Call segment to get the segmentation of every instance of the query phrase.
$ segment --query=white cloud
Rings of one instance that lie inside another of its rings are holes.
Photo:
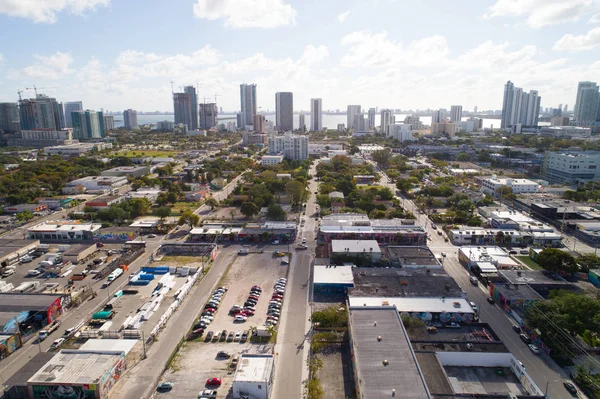
[[[525,17],[528,25],[534,28],[540,28],[545,26],[577,21],[577,20],[588,15],[598,7],[598,0],[571,0],[567,1],[561,0],[496,0],[487,13],[482,17],[486,18],[512,16],[516,16]]]
[[[100,6],[108,6],[111,0],[2,0],[0,3],[0,14],[6,14],[10,16],[30,19],[37,23],[54,23],[58,20],[57,16],[58,12],[67,11],[77,15],[81,15],[88,10],[93,10]]]
[[[350,9],[339,14],[336,18],[339,23],[344,23],[346,19],[350,14]]]
[[[600,45],[600,26],[589,31],[585,35],[580,35],[566,34],[554,44],[553,49],[559,51],[579,51],[590,50]]]
[[[75,72],[75,70],[70,67],[73,61],[72,55],[58,51],[54,54],[49,56],[34,55],[34,57],[37,61],[32,65],[26,67],[18,71],[13,71],[10,76],[12,79],[27,78],[40,79],[57,80]]]
[[[289,4],[285,4],[280,0],[196,0],[193,6],[194,15],[198,18],[211,20],[224,19],[226,27],[241,28],[273,28],[281,26],[292,25],[296,25],[296,10]]]
[[[593,24],[600,23],[600,13],[596,13],[598,14],[594,14],[589,20],[588,23]]]

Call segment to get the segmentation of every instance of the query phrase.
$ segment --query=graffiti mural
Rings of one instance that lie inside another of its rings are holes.
[[[95,398],[95,391],[96,387],[93,383],[89,385],[79,386],[43,386],[39,385],[33,386],[33,394],[34,398],[47,399],[88,399]]]
[[[130,241],[134,240],[137,236],[137,231],[118,231],[114,232],[108,231],[95,231],[94,234],[94,240],[107,241]]]

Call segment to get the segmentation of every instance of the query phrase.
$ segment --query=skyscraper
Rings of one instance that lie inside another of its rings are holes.
[[[128,109],[123,112],[124,124],[125,129],[132,130],[136,127],[138,126],[137,111],[130,109]]]
[[[193,122],[193,116],[192,107],[193,107],[191,95],[185,92],[183,93],[173,93],[174,111],[174,124],[182,124],[186,125],[190,130]]]
[[[306,130],[305,115],[303,112],[300,112],[299,116],[299,120],[298,129],[301,130],[305,131]]]
[[[462,119],[462,105],[452,105],[451,107],[450,114],[450,118],[452,122],[460,122]]]
[[[311,114],[310,131],[321,131],[323,127],[322,126],[322,98],[311,98]]]
[[[374,108],[369,108],[368,113],[368,128],[369,130],[374,128],[375,127],[375,123],[376,109]]]
[[[83,110],[83,105],[81,101],[77,101],[73,102],[66,102],[64,103],[65,123],[65,127],[69,128],[73,128],[72,122],[71,113],[75,111],[78,111]]]
[[[51,98],[43,94],[38,94],[35,99],[21,100],[19,104],[20,105],[21,127],[22,130],[43,129],[61,130],[64,126],[64,117],[61,104],[58,103],[55,98]]]
[[[7,133],[12,133],[20,131],[19,109],[17,103],[0,103],[0,130],[1,130]]]
[[[240,91],[241,113],[243,114],[242,121],[244,125],[242,128],[246,125],[253,125],[254,117],[257,113],[256,90],[256,84],[240,84]]]
[[[276,128],[280,131],[293,131],[293,93],[289,92],[277,92],[276,95]]]
[[[579,82],[578,86],[574,112],[574,118],[579,126],[586,125],[595,122],[596,120],[600,120],[600,97],[599,88],[596,82],[585,81],[583,82]]]
[[[266,125],[265,115],[257,114],[254,118],[253,124],[254,126],[254,130],[258,133],[265,133]]]
[[[114,130],[115,128],[114,120],[114,116],[112,115],[104,115],[104,123],[105,131]]]
[[[537,90],[531,90],[527,94],[522,88],[514,87],[513,83],[509,81],[505,85],[504,92],[502,113],[501,126],[502,129],[511,128],[514,126],[531,127],[537,126],[540,110],[541,98]]]
[[[218,125],[218,108],[216,103],[199,103],[200,115],[200,123],[199,125],[201,129],[210,129]]]
[[[352,129],[358,131],[360,127],[361,122],[359,118],[363,117],[362,116],[361,105],[347,105],[347,128],[348,130]]]
[[[194,86],[184,86],[184,93],[186,93],[190,96],[191,116],[191,120],[187,127],[191,130],[198,130],[198,102],[197,97],[196,90]]]
[[[385,134],[386,134],[387,130],[387,126],[394,124],[395,124],[395,117],[392,110],[388,109],[382,109],[380,113],[381,117],[380,126],[380,133]]]
[[[478,106],[474,106],[474,111],[472,111],[476,114],[478,111]]]
[[[432,114],[432,123],[442,123],[444,119],[444,112],[441,110],[434,110]]]
[[[105,137],[105,130],[103,113],[90,110],[83,111],[75,111],[72,113],[73,133],[73,138],[81,140],[92,139],[97,139]]]

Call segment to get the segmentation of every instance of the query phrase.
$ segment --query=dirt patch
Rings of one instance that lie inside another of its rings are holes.
[[[352,366],[352,361],[350,355],[350,349],[348,345],[336,345],[327,349],[326,354],[319,354],[318,358],[322,360],[323,366],[318,372],[317,376],[320,380],[325,394],[323,399],[338,399],[355,398],[355,393]]]

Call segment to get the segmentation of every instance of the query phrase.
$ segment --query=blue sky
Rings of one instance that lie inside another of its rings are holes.
[[[560,103],[574,105],[577,81],[600,79],[600,0],[298,0],[0,0],[0,25],[5,33],[0,45],[0,101],[17,101],[17,91],[34,85],[61,101],[83,100],[85,108],[115,110],[130,108],[147,111],[172,110],[171,87],[197,83],[200,98],[218,96],[218,103],[226,110],[239,110],[239,83],[256,83],[260,107],[274,110],[275,91],[293,91],[295,109],[310,109],[310,97],[322,97],[324,109],[343,109],[350,104],[408,109],[449,107],[461,103],[465,109],[500,109],[504,82],[509,79],[526,90],[539,89],[543,107],[555,107]],[[32,89],[23,93],[23,97],[34,96]]]

